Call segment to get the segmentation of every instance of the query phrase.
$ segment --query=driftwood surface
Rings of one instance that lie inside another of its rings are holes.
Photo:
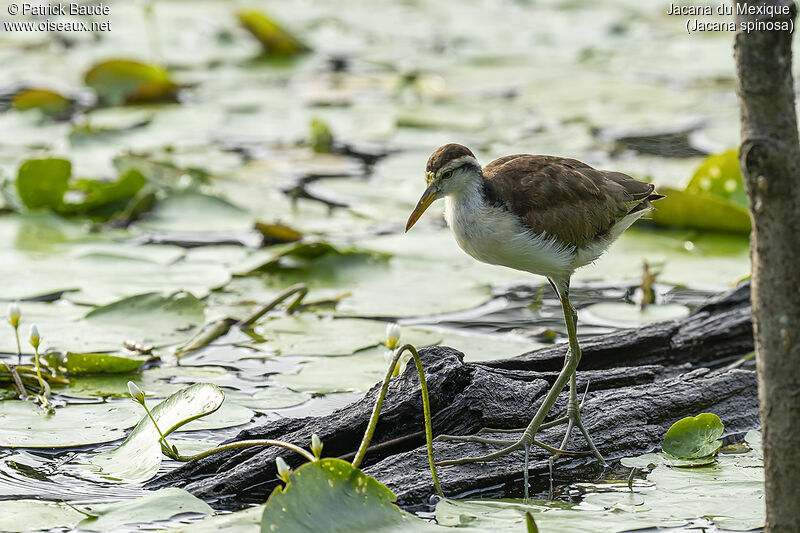
[[[583,357],[576,377],[581,392],[589,381],[590,389],[582,417],[598,448],[609,462],[658,449],[668,426],[683,417],[711,411],[721,417],[730,436],[740,436],[746,430],[758,427],[758,407],[755,371],[726,368],[723,363],[753,351],[749,285],[744,283],[729,292],[711,299],[687,317],[582,340]],[[462,353],[444,346],[420,350],[429,388],[434,434],[472,434],[482,427],[515,428],[527,425],[561,368],[566,347],[565,342],[516,357],[488,362],[464,363]],[[395,491],[400,506],[414,510],[426,509],[435,499],[425,451],[420,387],[413,363],[391,382],[378,425],[362,469]],[[292,467],[301,464],[301,458],[280,448],[255,448],[236,449],[189,463],[149,483],[152,487],[181,486],[218,507],[234,508],[246,502],[264,501],[276,484],[275,457],[282,456]],[[324,441],[324,456],[351,458],[362,438],[380,386],[375,386],[361,399],[325,417],[287,418],[244,430],[235,439],[281,439],[307,448],[314,432]],[[439,468],[440,483],[447,496],[522,497],[523,452],[519,451],[488,463],[477,463]],[[556,462],[556,483],[594,480],[604,473],[591,456],[562,458]],[[437,460],[484,454],[498,448],[481,443],[436,442],[433,449]],[[543,493],[549,486],[548,451],[532,448],[530,469],[532,493]],[[555,446],[560,443],[565,427],[560,426],[539,432],[537,439]],[[567,394],[563,392],[547,419],[565,415]],[[585,450],[585,444],[577,430],[573,432],[570,449]]]

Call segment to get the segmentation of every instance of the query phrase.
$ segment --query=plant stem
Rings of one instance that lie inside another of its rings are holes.
[[[17,347],[18,355],[18,361],[17,366],[21,365],[21,357],[22,357],[20,340],[19,337],[18,326],[15,326],[14,328]]]
[[[44,394],[46,390],[40,369],[40,364],[39,357],[38,346],[34,346],[35,356],[35,362],[36,372],[40,387],[42,391],[42,394]]]
[[[382,405],[388,390],[389,383],[400,358],[405,351],[409,351],[413,356],[418,373],[420,382],[423,405],[427,455],[435,489],[438,495],[443,495],[438,478],[433,453],[433,442],[429,399],[427,385],[421,361],[416,349],[411,344],[405,344],[396,351],[389,366],[365,433],[355,457],[352,462],[353,467],[358,468],[363,460],[375,430]]]
[[[141,404],[145,410],[148,416],[155,427],[160,436],[160,441],[163,447],[167,449],[167,450],[171,450],[165,437],[153,416],[152,415],[143,398]]]
[[[291,296],[297,293],[297,296],[291,304],[286,309],[289,314],[293,313],[296,308],[301,302],[308,292],[308,287],[304,284],[300,283],[292,286],[279,293],[274,299],[257,310],[247,318],[240,321],[237,325],[241,328],[245,328],[249,327],[265,314],[273,309],[279,304]]]
[[[279,446],[293,451],[301,455],[312,463],[318,460],[312,454],[300,447],[287,442],[276,440],[245,440],[222,445],[200,453],[195,455],[185,456],[178,454],[172,457],[173,459],[184,462],[203,458],[213,454],[231,449],[250,446]]]

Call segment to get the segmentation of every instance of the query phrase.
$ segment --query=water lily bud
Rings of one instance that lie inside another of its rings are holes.
[[[322,441],[317,434],[312,434],[311,441],[311,451],[318,460],[321,456],[323,445]]]
[[[40,341],[40,337],[37,326],[34,324],[30,326],[29,341],[34,348],[38,348]]]
[[[131,398],[140,403],[144,404],[145,397],[144,393],[133,381],[129,381],[127,385]]]
[[[393,350],[398,347],[399,343],[400,335],[400,326],[396,323],[388,323],[386,330],[386,346]]]
[[[8,320],[11,326],[15,328],[19,326],[21,315],[20,307],[17,302],[12,302],[8,308]]]
[[[276,458],[277,473],[277,477],[285,483],[288,482],[290,473],[291,473],[291,469],[285,461],[280,457]]]

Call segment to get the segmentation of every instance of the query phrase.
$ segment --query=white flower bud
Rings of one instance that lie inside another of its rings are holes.
[[[291,473],[291,469],[285,461],[280,457],[276,457],[277,477],[285,483],[289,481],[289,476]]]
[[[40,337],[37,326],[34,324],[30,326],[29,341],[34,348],[38,348],[40,341]]]
[[[133,381],[129,381],[127,385],[129,393],[132,399],[133,399],[139,403],[143,404],[145,397],[144,393]]]
[[[8,307],[8,320],[11,326],[15,328],[19,326],[21,315],[20,307],[17,302],[12,302]]]
[[[311,441],[311,451],[318,460],[321,456],[322,451],[323,447],[323,443],[317,434],[312,434]]]
[[[398,347],[399,343],[400,335],[400,326],[396,323],[388,323],[386,329],[386,346],[393,350]]]

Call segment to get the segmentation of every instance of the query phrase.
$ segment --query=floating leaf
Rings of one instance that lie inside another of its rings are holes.
[[[333,144],[334,140],[333,135],[327,123],[321,119],[315,118],[311,120],[310,127],[309,142],[313,151],[319,153],[330,153],[333,148]]]
[[[19,169],[16,183],[20,199],[25,206],[30,209],[46,208],[57,210],[62,206],[64,193],[68,190],[68,185],[71,174],[71,164],[68,160],[53,158],[51,159],[32,159],[24,162]]]
[[[77,527],[82,530],[95,531],[108,531],[126,524],[146,523],[170,518],[179,514],[192,513],[210,515],[214,512],[205,502],[178,488],[166,488],[149,493],[137,498],[110,503],[76,506],[94,516],[90,517],[63,503],[48,502],[37,500],[15,500],[0,501],[0,530],[7,532],[19,532]]]
[[[258,221],[254,224],[256,229],[263,237],[263,245],[269,245],[294,242],[301,240],[304,235],[300,232],[282,224],[270,224]]]
[[[624,327],[630,325],[639,325],[654,322],[680,318],[688,315],[690,311],[686,306],[678,304],[652,304],[642,309],[635,305],[623,302],[602,302],[585,307],[583,311],[591,316],[592,322],[600,322],[619,327]]]
[[[349,355],[361,350],[379,345],[385,341],[386,323],[382,321],[345,318],[338,319],[324,318],[304,313],[277,317],[258,322],[255,331],[266,340],[267,347],[282,354],[291,354],[307,356],[338,356]],[[434,332],[412,328],[402,328],[401,343],[410,343],[419,348],[436,344],[441,340],[441,335]]]
[[[719,439],[723,434],[724,426],[717,415],[710,413],[704,413],[694,417],[686,417],[674,423],[666,433],[662,447],[664,451],[676,457],[689,459],[709,456],[717,452],[722,445]]]
[[[659,192],[666,195],[666,198],[658,201],[655,209],[650,215],[651,220],[657,224],[670,227],[676,227],[747,234],[750,230],[750,218],[747,210],[723,198],[706,194],[696,194],[667,187],[660,187]]]
[[[290,56],[302,53],[308,52],[310,48],[261,11],[253,10],[240,11],[237,15],[241,24],[259,40],[266,54],[278,56]]]
[[[204,323],[203,304],[190,293],[177,292],[165,297],[158,293],[150,293],[129,297],[91,311],[86,315],[85,320],[89,324],[111,328],[119,335],[120,342],[132,338],[141,343],[158,345],[175,344],[187,341]]]
[[[138,170],[132,169],[124,173],[115,181],[105,181],[86,179],[78,179],[71,187],[71,193],[79,193],[81,197],[80,201],[70,201],[61,206],[60,213],[69,215],[82,214],[94,215],[104,220],[114,215],[116,211],[123,209],[132,198],[143,188],[147,180]]]
[[[712,195],[726,199],[745,210],[748,210],[748,201],[742,178],[737,150],[732,150],[709,156],[703,161],[694,174],[685,190],[688,193],[703,195]]]
[[[749,430],[745,436],[745,441],[756,453],[759,457],[763,457],[762,438],[761,432],[756,430]]]
[[[705,466],[714,463],[716,459],[713,455],[689,459],[678,458],[667,453],[650,453],[635,457],[626,457],[621,460],[621,465],[632,468],[647,468],[662,465],[677,467],[688,467]]]
[[[50,502],[38,500],[1,500],[0,505],[0,531],[11,533],[22,533],[31,531],[52,530],[56,528],[75,525],[86,516],[62,503]]]
[[[13,98],[11,102],[11,107],[20,111],[34,110],[39,110],[44,114],[49,116],[64,115],[68,114],[72,107],[73,101],[54,91],[45,89],[36,89],[30,88],[19,91]]]
[[[117,448],[89,456],[83,466],[90,472],[106,481],[117,482],[145,482],[156,474],[161,464],[162,454],[159,433],[148,416],[139,408],[143,416],[126,440]],[[151,409],[151,413],[165,436],[194,419],[208,415],[219,409],[224,400],[224,394],[217,386],[206,383],[198,383],[177,392]]]
[[[214,514],[213,509],[201,500],[182,489],[176,488],[165,488],[150,493],[138,498],[113,503],[85,506],[91,514],[96,516],[85,518],[76,525],[80,529],[94,531],[108,531],[126,524],[144,523],[168,519],[179,514],[192,513],[208,515]]]
[[[125,59],[115,59],[101,62],[93,66],[85,75],[85,83],[96,91],[100,100],[108,104],[117,105],[124,103],[137,103],[159,101],[174,101],[179,86],[172,81],[168,73],[158,66]]]
[[[83,404],[71,405],[57,409],[55,415],[48,415],[41,409],[29,401],[0,401],[0,427],[4,428],[0,435],[0,447],[53,448],[73,447],[113,441],[124,437],[126,428],[133,426],[139,418],[139,413],[132,402],[114,402],[99,404]]]
[[[241,511],[209,517],[202,520],[191,523],[168,528],[168,533],[258,533],[260,529],[261,518],[263,514],[264,505],[262,504]]]
[[[138,369],[147,362],[148,358],[123,356],[110,354],[94,353],[51,352],[41,356],[48,367],[58,372],[72,374],[115,374],[132,372]]]
[[[384,532],[406,532],[436,530],[440,528],[403,511],[393,504],[397,497],[386,487],[345,461],[329,458],[305,464],[291,472],[288,482],[284,488],[277,487],[269,497],[262,518],[261,529],[263,533],[279,532],[288,533],[306,533],[325,531],[329,533],[359,531]]]

